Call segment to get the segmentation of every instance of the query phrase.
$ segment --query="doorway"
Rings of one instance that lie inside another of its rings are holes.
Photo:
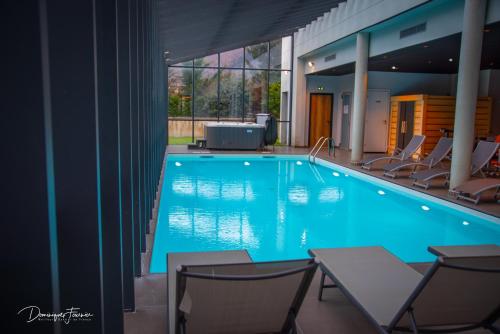
[[[409,142],[413,136],[414,119],[415,105],[415,101],[403,101],[399,103],[398,119],[397,136],[397,148],[403,149]]]
[[[351,93],[344,93],[341,98],[342,100],[342,107],[341,116],[342,122],[340,147],[343,149],[348,150],[350,145],[350,131],[351,109]]]
[[[375,89],[373,90],[368,90],[367,99],[367,104],[365,116],[364,139],[364,152],[371,152],[375,153],[386,152],[387,146],[388,123],[390,106],[390,90]]]
[[[333,96],[333,94],[319,93],[310,93],[310,104],[309,127],[309,146],[314,146],[320,137],[331,137],[332,129]]]

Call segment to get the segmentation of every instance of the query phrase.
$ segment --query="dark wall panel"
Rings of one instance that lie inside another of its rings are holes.
[[[157,30],[157,15],[158,1],[134,0],[102,0],[52,1],[40,0],[36,2],[10,2],[1,4],[1,28],[6,47],[2,55],[4,74],[1,84],[2,123],[1,128],[5,175],[1,188],[5,199],[1,222],[8,222],[2,249],[4,254],[14,254],[5,258],[10,274],[5,294],[9,312],[7,327],[17,333],[123,333],[123,310],[135,310],[134,278],[141,275],[141,251],[146,251],[146,239],[160,176],[166,141],[165,102],[165,77]],[[72,307],[93,314],[88,321],[72,321],[68,324],[48,321],[28,323],[17,312],[27,305],[36,305],[44,313],[60,312]]]
[[[117,39],[118,55],[117,59],[118,71],[117,82],[118,104],[119,132],[119,145],[120,163],[119,167],[120,179],[120,201],[122,232],[122,243],[123,247],[122,252],[123,292],[123,306],[125,310],[135,310],[134,289],[134,242],[133,199],[132,192],[133,188],[132,151],[132,143],[131,130],[132,126],[131,117],[131,74],[130,47],[129,10],[130,0],[127,1],[117,1],[117,16],[118,20]]]
[[[51,260],[51,240],[55,245],[57,241],[50,238],[51,228],[55,226],[55,220],[50,218],[49,183],[52,183],[51,168],[47,169],[47,147],[51,148],[45,139],[45,111],[50,114],[50,109],[44,108],[44,96],[42,66],[41,23],[38,3],[34,1],[9,1],[0,4],[2,47],[1,58],[3,66],[0,84],[1,97],[0,102],[1,115],[0,128],[2,155],[2,179],[0,188],[2,193],[2,209],[0,215],[3,228],[1,246],[3,263],[6,282],[2,294],[2,304],[5,310],[2,328],[7,328],[13,333],[52,333],[54,326],[52,322],[34,323],[26,323],[28,313],[16,314],[24,307],[34,305],[46,312],[57,308],[57,302],[53,304],[53,294],[57,299],[57,284],[53,290],[53,283],[57,283],[57,259]]]

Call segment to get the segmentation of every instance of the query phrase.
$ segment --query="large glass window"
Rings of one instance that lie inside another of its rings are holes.
[[[243,68],[243,49],[241,48],[221,53],[220,54],[220,66],[224,68]]]
[[[245,68],[258,69],[268,69],[269,65],[269,43],[263,43],[251,46],[245,47]]]
[[[263,113],[267,112],[267,107],[266,109],[268,93],[267,80],[268,71],[260,70],[245,70],[245,119],[248,119],[250,121],[255,121],[255,115],[259,113]]]
[[[243,70],[225,69],[220,69],[220,88],[219,119],[222,121],[241,121],[242,117],[241,112],[243,108],[243,90],[242,92],[243,84]]]
[[[210,118],[216,121],[217,119],[217,112],[218,70],[209,68],[194,68],[194,114],[195,118]]]
[[[254,122],[256,113],[270,113],[279,121],[279,143],[288,144],[289,112],[290,67],[291,61],[290,57],[291,37],[286,37],[281,39],[215,54],[168,66],[168,90],[169,94],[168,115],[169,144],[186,144],[203,137],[203,129],[206,122],[217,121]]]
[[[218,67],[218,54],[214,54],[201,58],[195,59],[194,62],[194,66],[197,67]]]
[[[192,141],[192,129],[191,125],[192,115],[192,68],[180,68],[170,67],[168,73],[168,84],[169,102],[168,107],[169,119],[168,123],[169,143],[174,144],[184,144]]]

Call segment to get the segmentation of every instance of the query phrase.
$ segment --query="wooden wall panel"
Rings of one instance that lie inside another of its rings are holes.
[[[389,138],[388,153],[392,153],[396,146],[397,136],[397,126],[399,101],[415,101],[414,134],[422,134],[426,135],[426,139],[423,149],[423,153],[429,153],[434,147],[442,134],[439,130],[443,128],[453,129],[455,112],[455,97],[451,96],[412,95],[396,96],[391,97],[391,112],[389,130]],[[491,117],[492,99],[489,97],[478,98],[475,122],[475,135],[478,137],[485,137],[489,135],[491,124]]]

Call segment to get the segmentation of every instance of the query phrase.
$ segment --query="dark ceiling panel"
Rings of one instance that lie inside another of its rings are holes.
[[[412,46],[374,57],[370,57],[368,67],[370,71],[412,72],[413,73],[457,73],[458,69],[461,38],[461,33]],[[485,27],[482,52],[481,69],[500,69],[500,23],[496,23]],[[354,62],[314,73],[313,75],[324,75],[335,76],[348,74],[354,72]]]
[[[168,50],[168,63],[174,63],[189,59],[282,37],[290,34],[314,20],[346,0],[162,0],[160,4],[160,30],[164,50]]]

